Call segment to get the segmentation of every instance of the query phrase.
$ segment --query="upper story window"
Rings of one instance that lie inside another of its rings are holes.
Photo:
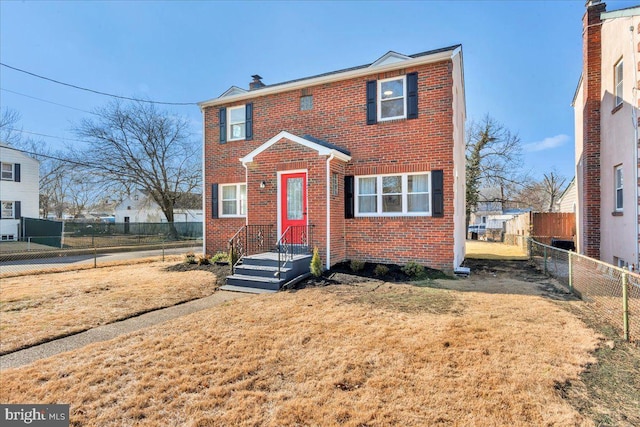
[[[381,80],[378,81],[378,121],[406,118],[406,76],[399,77]]]
[[[246,131],[246,107],[243,105],[238,107],[232,107],[228,109],[228,133],[230,141],[235,140],[245,139]]]
[[[623,211],[623,172],[622,165],[619,165],[614,168],[615,197],[615,211]]]
[[[355,190],[356,196],[356,216],[362,216],[418,216],[431,214],[430,197],[430,173],[420,173],[418,174],[405,174],[370,176],[357,177]]]
[[[406,75],[384,79],[367,81],[366,86],[366,121],[367,125],[372,125],[378,122],[399,119],[414,119],[418,118],[418,74],[414,72]]]
[[[242,183],[236,184],[220,184],[221,192],[221,217],[233,217],[246,216],[246,207],[247,201],[246,188],[246,184]]]
[[[13,181],[14,179],[14,171],[13,164],[9,163],[1,163],[1,179],[4,180],[8,180]]]
[[[251,140],[253,137],[253,103],[248,103],[244,105],[231,107],[221,107],[219,111],[219,129],[220,143],[226,143],[227,141],[244,140]]]
[[[623,101],[623,62],[621,58],[614,66],[614,96],[615,98],[614,103],[614,107],[621,105]]]

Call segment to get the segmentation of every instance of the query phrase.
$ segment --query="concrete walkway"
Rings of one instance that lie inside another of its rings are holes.
[[[101,326],[73,335],[0,356],[0,370],[18,367],[61,353],[77,349],[92,343],[110,340],[119,336],[199,311],[220,305],[225,302],[248,296],[249,294],[245,293],[218,291],[207,297],[150,312],[121,321]]]

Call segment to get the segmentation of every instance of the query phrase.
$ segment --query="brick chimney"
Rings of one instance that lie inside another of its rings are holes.
[[[250,76],[254,79],[250,82],[249,86],[249,90],[253,90],[261,88],[265,86],[265,84],[261,81],[262,77],[258,74]]]
[[[600,111],[601,105],[601,23],[600,14],[606,10],[606,4],[596,0],[586,1],[586,12],[583,18],[583,93],[584,98],[583,117],[583,205],[584,220],[583,224],[585,237],[584,252],[587,256],[599,259],[600,255],[601,197],[600,179],[601,175],[600,161],[601,147]]]

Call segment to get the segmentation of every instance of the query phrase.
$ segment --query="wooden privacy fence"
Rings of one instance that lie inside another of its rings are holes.
[[[552,238],[564,240],[573,240],[576,233],[575,217],[575,213],[564,213],[550,212],[538,213],[528,212],[519,215],[505,222],[505,237],[504,241],[511,244],[515,244],[523,239],[518,236],[533,237],[538,241],[545,244],[550,244]]]
[[[550,244],[552,238],[567,240],[573,240],[576,233],[575,217],[575,213],[563,213],[552,212],[548,213],[532,213],[531,224],[531,236],[537,241],[546,244]]]

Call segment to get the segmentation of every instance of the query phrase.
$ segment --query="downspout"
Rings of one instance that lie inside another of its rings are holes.
[[[640,195],[638,191],[638,136],[638,127],[637,110],[638,106],[637,93],[637,71],[636,52],[634,40],[634,26],[630,25],[630,39],[633,62],[631,67],[634,71],[634,77],[632,89],[632,101],[635,102],[631,106],[631,111],[632,125],[634,129],[634,140],[632,146],[634,155],[633,156],[635,162],[634,169],[634,180],[635,196],[634,200],[635,210],[635,215],[634,219],[635,227],[636,254],[635,267],[636,272],[640,266],[640,245],[639,238],[640,232],[638,199]]]
[[[206,163],[205,150],[206,141],[205,132],[205,113],[203,108],[201,106],[202,120],[202,182],[202,208],[203,216],[202,220],[203,242],[203,254],[206,254],[206,219],[206,191],[207,193],[206,184],[206,174],[205,167]]]
[[[333,153],[328,156],[326,166],[326,231],[326,249],[327,253],[326,260],[326,269],[329,270],[331,265],[330,260],[331,241],[330,240],[330,212],[331,214],[330,203],[331,188],[330,177],[330,162],[335,158]]]
[[[248,226],[249,224],[248,220],[249,210],[249,202],[248,204],[249,196],[248,173],[248,168],[247,164],[243,160],[242,164],[245,169],[245,175],[246,195],[246,200],[247,200],[245,208],[246,210],[245,221],[245,225]]]

